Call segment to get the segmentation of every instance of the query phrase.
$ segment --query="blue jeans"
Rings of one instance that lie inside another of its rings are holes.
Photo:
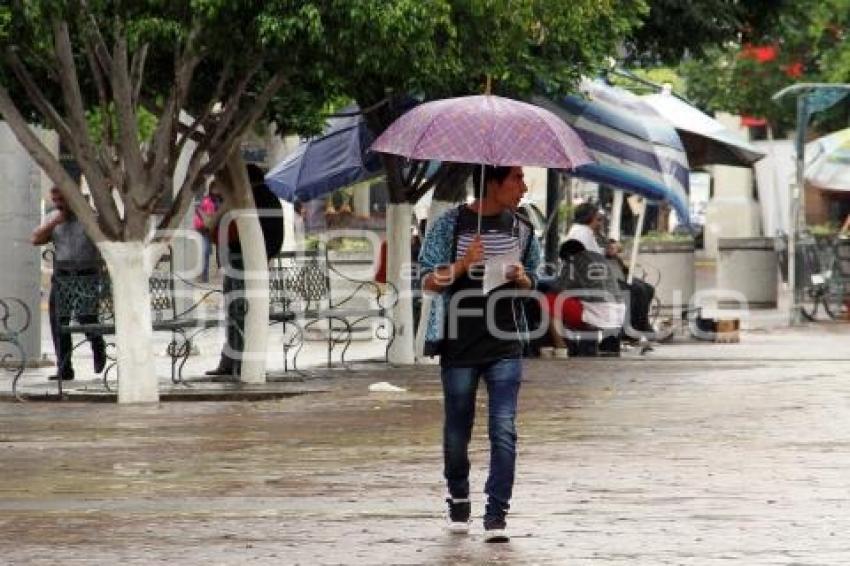
[[[451,498],[469,498],[469,468],[468,448],[474,423],[476,394],[479,380],[482,376],[488,389],[488,431],[490,443],[490,466],[488,478],[484,490],[488,497],[485,516],[503,516],[509,507],[515,475],[516,447],[517,436],[515,423],[518,395],[521,381],[522,367],[520,359],[504,359],[474,367],[444,367],[441,371],[444,396],[445,421],[444,426],[444,472]]]

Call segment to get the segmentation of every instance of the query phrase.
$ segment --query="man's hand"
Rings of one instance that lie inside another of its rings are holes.
[[[460,267],[462,272],[468,271],[471,266],[473,265],[482,263],[484,259],[484,247],[480,235],[476,235],[467,250],[466,253],[460,262]]]
[[[532,284],[530,279],[525,272],[524,266],[520,263],[516,263],[507,267],[505,274],[507,280],[516,283],[519,288],[530,289]]]
[[[57,208],[46,217],[43,223],[34,230],[31,236],[31,243],[34,245],[42,245],[46,244],[51,240],[54,229],[68,220],[68,212],[63,208]]]
[[[449,285],[459,277],[466,273],[472,265],[483,263],[484,257],[484,248],[479,234],[473,239],[464,256],[453,263],[439,267],[432,273],[426,276],[423,281],[423,288],[427,291],[440,291]]]

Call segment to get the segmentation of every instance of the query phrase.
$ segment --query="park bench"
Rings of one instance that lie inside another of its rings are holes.
[[[19,299],[12,297],[0,298],[0,366],[13,374],[12,382],[16,382],[25,369],[27,358],[26,353],[20,341],[22,335],[29,327],[31,320],[31,312],[25,303]]]
[[[329,262],[326,249],[301,252],[283,252],[271,260],[269,268],[269,324],[284,327],[283,355],[285,370],[297,368],[297,358],[303,347],[305,332],[322,323],[326,324],[327,362],[330,367],[334,350],[341,346],[340,363],[345,364],[345,355],[357,330],[362,330],[364,322],[370,319],[380,321],[374,332],[387,341],[385,360],[395,334],[389,314],[398,297],[392,285],[381,286],[371,281],[354,279],[340,272]],[[167,349],[171,362],[171,378],[174,383],[188,385],[183,379],[183,368],[192,350],[193,341],[199,333],[226,324],[223,317],[200,316],[200,308],[207,298],[222,291],[198,286],[181,278],[174,270],[172,255],[168,252],[158,263],[149,278],[150,302],[153,331],[170,332],[172,337]],[[101,264],[94,269],[55,276],[57,309],[63,322],[59,331],[69,334],[83,334],[87,336],[73,345],[69,356],[92,336],[112,337],[115,333],[115,324],[111,280],[105,265]],[[103,375],[104,387],[109,390],[109,373],[115,368],[114,343],[107,341],[108,363]],[[237,296],[231,309],[247,309],[247,302]],[[349,288],[335,292],[333,281],[346,283]],[[16,395],[20,371],[13,380],[13,391]],[[68,358],[57,361],[58,370],[67,362]],[[57,380],[60,398],[62,394],[62,380]],[[193,289],[202,291],[200,298],[195,298]],[[178,282],[183,288],[177,292]]]
[[[115,333],[115,319],[111,278],[104,264],[100,264],[84,270],[65,270],[54,277],[57,310],[61,320],[60,331],[65,334],[85,334],[85,338],[73,344],[71,350],[63,360],[57,360],[57,370],[61,374],[63,365],[67,363],[74,351],[87,342],[89,336],[112,337]],[[153,330],[157,332],[171,332],[172,338],[166,350],[171,360],[171,378],[174,383],[183,383],[182,370],[192,350],[192,339],[201,331],[220,326],[224,321],[220,318],[199,317],[199,308],[207,297],[220,291],[206,288],[200,298],[194,301],[180,300],[188,293],[177,293],[175,283],[178,279],[174,272],[172,256],[170,252],[160,259],[149,278],[150,304]],[[110,391],[109,376],[116,364],[114,355],[110,354],[110,350],[114,350],[114,342],[107,341],[107,366],[103,373],[103,381],[106,389]],[[62,380],[57,380],[60,398],[62,394]],[[17,397],[17,377],[13,382],[13,391]]]
[[[370,330],[364,323],[373,320],[378,322],[374,329],[377,337],[387,340],[384,358],[388,362],[388,352],[395,336],[395,330],[391,317],[391,311],[399,296],[393,285],[358,279],[346,275],[329,258],[327,248],[294,252],[282,252],[270,262],[269,276],[270,292],[270,322],[292,323],[295,333],[290,337],[284,337],[284,363],[287,370],[291,351],[293,368],[297,370],[297,359],[305,340],[304,333],[321,324],[326,335],[327,365],[331,366],[333,351],[340,346],[340,363],[346,365],[345,356],[357,331]]]

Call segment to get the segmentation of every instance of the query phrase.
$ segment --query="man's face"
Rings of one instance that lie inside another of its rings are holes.
[[[50,199],[55,208],[62,210],[66,210],[66,203],[61,193],[58,188],[54,187],[50,190]]]
[[[524,175],[521,167],[512,167],[508,175],[501,182],[493,181],[489,183],[488,189],[488,193],[504,209],[515,210],[528,189],[524,181]]]
[[[593,218],[589,224],[589,226],[594,233],[598,233],[602,227],[603,219],[602,215],[596,212]]]
[[[611,257],[616,257],[622,252],[622,248],[619,242],[609,242],[606,247],[606,256]]]

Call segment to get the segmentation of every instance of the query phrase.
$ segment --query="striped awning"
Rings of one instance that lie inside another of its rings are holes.
[[[581,94],[549,99],[538,97],[534,102],[552,111],[572,126],[582,139],[598,165],[605,167],[579,168],[571,174],[624,189],[654,200],[667,200],[673,205],[682,221],[688,222],[689,165],[683,144],[674,127],[637,96],[625,90],[596,81],[584,80],[580,85]]]

